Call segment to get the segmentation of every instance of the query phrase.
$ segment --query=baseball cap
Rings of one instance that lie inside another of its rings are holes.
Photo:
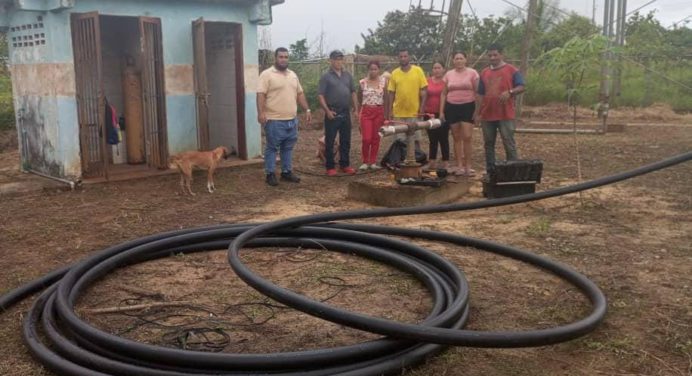
[[[344,55],[341,51],[337,50],[335,50],[330,53],[329,58],[332,59],[343,58],[344,56]]]

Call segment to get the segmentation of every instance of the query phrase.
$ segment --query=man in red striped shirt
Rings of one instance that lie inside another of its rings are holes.
[[[487,48],[487,56],[491,65],[481,72],[478,90],[475,119],[476,124],[480,123],[482,127],[486,160],[486,174],[494,169],[495,161],[495,144],[498,130],[502,138],[507,160],[514,160],[519,159],[514,138],[515,124],[515,115],[514,102],[515,96],[525,91],[524,80],[518,69],[512,65],[504,62],[502,46],[493,44]]]

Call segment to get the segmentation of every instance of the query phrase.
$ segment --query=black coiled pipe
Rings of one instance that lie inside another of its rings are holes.
[[[568,267],[538,255],[509,246],[452,234],[392,227],[328,222],[343,220],[390,216],[437,213],[484,208],[538,200],[595,188],[675,165],[692,159],[692,151],[681,155],[623,173],[571,186],[529,195],[470,203],[408,208],[363,210],[298,217],[264,224],[214,226],[163,233],[131,241],[109,248],[73,265],[56,271],[0,297],[0,308],[5,310],[34,293],[44,290],[25,317],[23,336],[32,355],[48,368],[60,375],[117,375],[170,376],[191,375],[375,375],[392,374],[419,363],[443,350],[446,345],[489,347],[518,347],[547,345],[579,337],[595,329],[606,314],[606,300],[599,288],[584,276]],[[204,252],[229,247],[229,262],[236,273],[251,286],[274,299],[301,311],[341,324],[388,336],[382,339],[343,347],[288,353],[256,354],[203,353],[146,345],[108,334],[85,323],[74,312],[75,301],[92,282],[117,268],[178,253]],[[418,324],[399,323],[338,309],[283,289],[259,277],[241,262],[238,254],[242,248],[283,246],[326,249],[330,251],[352,253],[387,264],[417,278],[430,292],[433,302],[429,315]],[[392,235],[445,242],[479,249],[534,265],[563,279],[581,290],[592,304],[592,311],[585,317],[573,323],[554,328],[514,332],[483,332],[464,330],[469,310],[469,289],[463,274],[455,265],[436,254],[409,242],[388,237]]]

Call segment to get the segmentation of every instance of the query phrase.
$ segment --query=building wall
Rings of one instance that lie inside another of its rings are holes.
[[[156,17],[161,19],[165,70],[168,137],[170,154],[197,148],[197,136],[193,76],[192,21],[200,17],[208,21],[242,23],[246,101],[245,105],[248,154],[252,158],[261,154],[261,131],[256,119],[256,90],[258,71],[257,40],[257,27],[248,21],[252,6],[228,2],[184,1],[158,0],[154,1],[134,0],[78,0],[73,8],[55,12],[12,11],[9,15],[9,28],[37,23],[37,17],[41,15],[43,27],[36,30],[44,34],[45,43],[29,47],[13,47],[10,30],[10,60],[13,77],[13,87],[20,131],[20,139],[25,167],[58,176],[81,176],[81,164],[79,154],[79,134],[75,96],[75,83],[70,21],[70,13],[98,12],[103,15]],[[29,30],[19,30],[15,34],[28,34]]]
[[[66,31],[53,26],[52,14],[33,12],[15,12],[9,15],[10,22],[8,36],[13,90],[23,168],[35,170],[57,176],[79,176],[81,172],[79,153],[78,127],[66,110],[71,108],[76,115],[74,101],[75,90],[74,79],[74,69],[71,62],[54,62],[52,58],[55,50],[55,36]]]

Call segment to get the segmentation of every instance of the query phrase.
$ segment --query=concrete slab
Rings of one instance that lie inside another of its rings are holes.
[[[3,199],[27,194],[38,193],[49,191],[67,191],[71,189],[69,185],[46,178],[26,173],[15,177],[14,181],[4,182],[0,182],[0,196]]]
[[[439,188],[401,185],[391,179],[387,173],[366,181],[354,181],[349,184],[348,189],[348,198],[359,201],[365,202],[375,206],[394,207],[403,207],[427,205],[435,205],[453,202],[459,199],[468,193],[470,188],[473,184],[473,180],[465,178],[451,178]]]
[[[132,165],[123,164],[110,166],[110,175],[108,180],[104,178],[89,178],[82,181],[84,185],[98,184],[139,179],[167,175],[178,174],[178,169],[160,169],[150,168],[145,165]],[[260,158],[255,158],[248,160],[242,160],[235,158],[230,158],[221,162],[217,169],[225,169],[235,167],[253,165],[263,165],[264,160]]]

